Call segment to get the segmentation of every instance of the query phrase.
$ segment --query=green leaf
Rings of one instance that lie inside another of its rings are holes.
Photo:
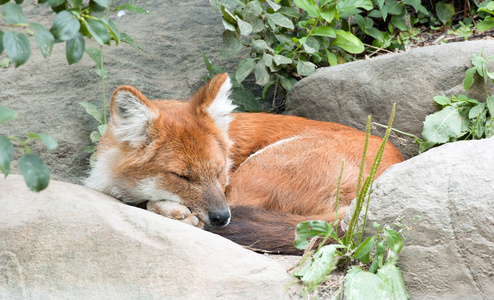
[[[280,5],[277,3],[275,3],[280,1],[273,2],[275,1],[270,0],[266,0],[266,1],[271,8],[273,8],[274,11],[278,11],[281,7],[281,5]]]
[[[325,221],[308,221],[306,222],[302,222],[297,225],[296,230],[296,238],[293,244],[297,249],[305,250],[308,245],[310,241],[313,237],[320,236],[330,236],[335,235],[334,229]]]
[[[95,152],[97,151],[97,147],[93,145],[85,147],[83,151],[86,153],[90,154]]]
[[[339,16],[338,11],[336,8],[336,4],[332,4],[330,5],[326,5],[326,7],[322,10],[321,15],[321,17],[329,23],[331,23],[332,22],[334,18],[339,19]]]
[[[301,281],[309,288],[309,292],[313,291],[322,281],[326,280],[328,275],[336,268],[337,260],[337,255],[336,253],[337,249],[337,245],[328,245],[321,248],[314,256],[311,262],[310,267],[301,278]]]
[[[29,189],[36,192],[43,190],[48,186],[50,177],[50,172],[48,168],[41,158],[33,154],[28,154],[23,156],[19,159],[18,164],[20,170]]]
[[[80,9],[81,5],[82,7],[83,1],[84,0],[69,0],[69,2],[72,6],[72,7]]]
[[[121,34],[120,32],[120,40],[125,43],[126,43],[131,46],[137,48],[141,50],[143,50],[140,45],[136,42],[127,34],[122,32]]]
[[[8,55],[12,61],[15,67],[17,67],[23,64],[28,60],[31,55],[31,48],[30,43],[28,39],[25,34],[12,31],[9,31],[3,34],[3,45]]]
[[[101,125],[100,125],[96,128],[98,128],[98,131],[102,137],[106,131],[108,127],[108,124],[103,124]]]
[[[273,60],[276,65],[280,65],[289,64],[293,63],[293,60],[290,58],[286,57],[282,55],[275,55],[273,58]]]
[[[494,27],[494,18],[492,17],[486,17],[485,19],[478,23],[477,24],[476,29],[481,32],[487,31],[488,30]]]
[[[294,0],[295,5],[300,8],[306,11],[309,15],[310,16],[314,18],[318,18],[320,16],[321,12],[321,8],[316,4],[314,0]]]
[[[362,263],[366,264],[369,262],[369,258],[370,252],[374,247],[376,242],[375,236],[372,236],[363,241],[355,251],[354,256],[355,259],[359,259]]]
[[[35,134],[37,133],[29,133],[29,138],[35,139],[39,139],[45,144],[48,149],[48,150],[52,151],[57,148],[58,143],[56,139],[55,139],[51,136],[47,134],[43,133]]]
[[[486,98],[486,103],[490,116],[494,116],[494,95],[492,95]],[[0,122],[1,124],[1,120]]]
[[[224,32],[223,33],[223,40],[224,48],[220,51],[220,55],[224,58],[230,58],[236,55],[241,51],[243,47],[242,45],[235,35],[235,33],[231,31],[226,31]]]
[[[435,102],[442,106],[445,106],[451,104],[451,99],[449,97],[443,96],[436,96],[433,98]]]
[[[312,33],[313,36],[319,36],[332,37],[336,37],[336,34],[334,29],[328,26],[321,26],[314,28],[314,29]]]
[[[1,60],[0,63],[0,68],[8,68],[10,64],[11,60],[7,58],[5,58]]]
[[[241,35],[247,36],[251,34],[253,30],[253,27],[249,23],[244,21],[237,16],[235,16],[239,30]]]
[[[103,112],[99,110],[96,106],[91,103],[87,102],[80,102],[79,104],[84,108],[86,112],[99,122],[100,124],[104,124],[104,121]]]
[[[329,64],[331,65],[329,66],[334,66],[338,64],[337,58],[335,54],[330,51],[326,49],[325,50]]]
[[[84,53],[85,49],[85,42],[83,36],[78,32],[75,37],[71,39],[66,41],[66,57],[69,64],[73,64],[79,62],[82,57]]]
[[[53,36],[50,31],[41,25],[36,23],[29,23],[29,27],[30,27],[35,30],[34,37],[35,40],[42,54],[45,59],[49,57],[52,51],[55,40]]]
[[[232,90],[231,97],[231,98],[235,104],[242,108],[242,111],[247,111],[245,112],[254,111],[260,111],[260,108],[256,99],[255,98],[254,94],[249,90],[245,88],[240,84],[238,85],[240,86],[234,86]]]
[[[392,250],[396,253],[400,253],[403,246],[403,242],[401,237],[400,236],[396,231],[392,230],[385,230],[385,232],[387,236],[387,242],[391,250]]]
[[[240,83],[247,78],[249,74],[253,71],[256,65],[256,64],[255,60],[251,58],[247,58],[240,63],[236,71],[235,75],[235,79]]]
[[[259,53],[263,53],[264,51],[269,49],[269,47],[265,40],[253,40],[252,42],[252,46],[253,50]]]
[[[12,109],[8,107],[0,107],[0,123],[3,123],[14,119],[18,116],[16,112]]]
[[[275,75],[279,78],[281,86],[287,91],[289,91],[291,90],[293,86],[291,81],[287,78],[278,74]]]
[[[115,42],[118,47],[121,37],[121,36],[117,26],[114,22],[110,20],[100,19],[100,21],[104,23],[108,30],[111,36],[115,41]]]
[[[54,7],[61,5],[66,1],[63,0],[48,0],[48,2],[49,6]]]
[[[314,37],[310,36],[308,37],[307,37],[303,43],[304,50],[308,53],[311,54],[315,53],[319,51],[319,42]]]
[[[109,8],[110,4],[110,0],[92,0],[101,6],[105,8]]]
[[[259,17],[263,11],[263,8],[259,1],[250,1],[245,7],[243,11],[243,15],[246,21],[247,20],[252,20]]]
[[[444,24],[446,24],[451,21],[451,19],[454,15],[455,14],[455,10],[454,5],[450,3],[446,3],[442,1],[441,1],[436,4],[436,13],[439,20]]]
[[[62,11],[58,13],[53,22],[53,25],[50,31],[57,40],[64,41],[69,40],[75,38],[76,34],[78,33],[80,28],[80,24],[78,20],[74,15],[67,11]]]
[[[377,275],[370,272],[363,271],[360,267],[354,267],[349,271],[345,277],[344,282],[345,297],[349,300],[362,299],[362,300],[373,299],[394,299],[392,293],[391,289],[387,286],[382,278]]]
[[[286,16],[293,18],[299,18],[303,16],[304,15],[300,13],[296,10],[290,7],[283,6],[277,11],[280,13],[281,13]]]
[[[379,42],[381,43],[385,40],[384,39],[382,32],[378,29],[374,27],[370,27],[372,28],[368,28],[363,32],[366,34],[373,37],[374,38]]]
[[[226,31],[227,30],[232,31],[236,31],[236,25],[231,23],[224,18],[222,18],[222,23]]]
[[[484,111],[486,104],[484,103],[479,103],[470,109],[468,117],[471,119],[475,119]]]
[[[7,3],[2,7],[2,12],[3,16],[8,24],[12,24],[13,25],[18,24],[22,24],[27,22],[27,19],[23,13],[22,8],[22,7],[16,4],[12,3]]]
[[[408,29],[408,27],[403,18],[405,17],[403,16],[393,16],[391,19],[391,23],[396,27],[402,31],[407,31]]]
[[[310,62],[304,61],[298,61],[297,64],[297,73],[302,76],[308,76],[315,72],[316,68],[316,65]]]
[[[388,263],[378,270],[377,274],[383,281],[384,285],[388,287],[392,294],[394,299],[410,299],[406,289],[400,269],[392,264]]]
[[[7,136],[3,135],[1,136],[0,137],[0,169],[6,178],[9,175],[10,171],[10,165],[13,158],[13,146],[10,140]]]
[[[105,23],[104,23],[100,20],[88,19],[86,24],[88,30],[91,35],[95,40],[97,42],[102,45],[107,43],[110,37],[110,35],[107,27]]]
[[[273,21],[276,25],[293,30],[294,28],[293,22],[291,20],[280,13],[275,13],[271,14],[267,14],[267,17]]]
[[[114,11],[121,10],[125,10],[133,12],[140,13],[148,14],[148,12],[139,6],[134,4],[128,3],[126,4],[120,5],[115,7],[114,10]]]
[[[102,58],[102,54],[100,50],[96,48],[92,47],[87,47],[85,50],[85,51],[89,56],[96,64],[97,65],[97,69],[103,69]],[[86,103],[88,102],[83,102]]]
[[[468,69],[465,74],[465,78],[463,83],[464,85],[464,89],[468,91],[474,82],[474,77],[473,77],[476,71],[476,68],[474,67],[472,67]]]
[[[90,135],[90,138],[93,143],[96,143],[100,141],[101,137],[101,135],[99,131],[92,131]]]
[[[366,49],[365,48],[362,42],[355,36],[352,33],[341,30],[336,30],[337,37],[332,41],[332,44],[338,46],[344,50],[350,53],[357,54],[362,52]]]
[[[254,71],[256,80],[256,84],[263,86],[267,84],[269,81],[270,77],[269,73],[266,68],[264,60],[259,60],[256,65]]]
[[[421,149],[418,150],[422,152],[437,144],[442,144],[448,142],[452,138],[457,138],[461,136],[462,119],[458,111],[458,107],[447,106],[440,111],[426,117],[422,134],[424,143],[420,145]]]

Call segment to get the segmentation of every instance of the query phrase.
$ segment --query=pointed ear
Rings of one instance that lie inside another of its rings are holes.
[[[151,123],[158,115],[158,111],[143,94],[133,87],[129,86],[121,86],[115,90],[112,96],[110,108],[111,116],[111,121],[113,132],[117,140],[122,141],[129,142],[131,146],[136,147],[142,142],[146,142],[149,138],[147,131]]]
[[[216,126],[220,128],[227,135],[229,124],[234,118],[230,115],[236,107],[229,98],[232,86],[230,79],[227,73],[217,75],[208,83],[196,92],[190,102],[193,108],[205,111],[211,116],[214,121]]]

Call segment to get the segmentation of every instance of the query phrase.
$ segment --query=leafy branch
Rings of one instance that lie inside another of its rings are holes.
[[[14,144],[21,154],[18,165],[28,187],[33,191],[38,192],[44,189],[48,186],[50,176],[50,172],[48,168],[41,158],[33,153],[29,146],[29,143],[34,140],[41,140],[50,151],[54,150],[57,146],[57,141],[49,135],[44,133],[29,133],[27,140],[22,140],[16,136],[4,135],[0,135],[0,170],[6,178],[10,174],[11,168],[11,162],[14,156]],[[0,124],[13,120],[17,117],[17,113],[13,110],[7,107],[0,107]]]

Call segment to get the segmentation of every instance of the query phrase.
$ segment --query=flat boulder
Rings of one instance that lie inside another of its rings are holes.
[[[421,137],[425,117],[440,109],[432,98],[437,95],[449,96],[463,94],[485,102],[486,95],[482,81],[477,78],[476,82],[467,93],[463,88],[463,81],[466,70],[472,66],[471,59],[474,54],[480,54],[483,49],[485,58],[494,54],[494,40],[481,40],[418,48],[402,53],[384,55],[378,57],[320,69],[296,84],[287,96],[286,113],[323,121],[327,121],[344,124],[364,131],[369,114],[373,121],[387,125],[393,104],[397,104],[393,127],[408,133]],[[409,138],[407,148],[401,146],[398,139],[390,139],[407,158],[418,153],[418,149]]]
[[[398,265],[401,269],[409,293],[412,299],[491,299],[494,294],[494,262],[493,258],[494,244],[494,138],[481,140],[455,142],[432,149],[418,156],[389,168],[375,181],[369,207],[367,225],[365,235],[374,234],[373,222],[383,223],[391,223],[399,216],[403,216],[409,221],[413,218],[417,218],[416,224],[411,223],[413,230],[406,232],[405,244],[399,258]],[[348,211],[343,220],[345,229],[349,221],[350,214]]]
[[[6,179],[0,179],[0,268],[0,299],[283,299],[291,297],[288,287],[295,280],[278,263],[269,258],[245,249],[221,237],[196,228],[123,203],[105,195],[77,185],[52,180],[47,190],[37,194],[28,190],[21,176],[11,175]]]

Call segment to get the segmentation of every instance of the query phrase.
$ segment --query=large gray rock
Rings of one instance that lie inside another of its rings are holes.
[[[464,72],[470,67],[472,54],[480,54],[483,48],[485,57],[494,54],[494,40],[484,40],[418,48],[402,53],[385,55],[370,59],[319,69],[312,75],[300,81],[287,96],[287,114],[299,115],[318,120],[334,122],[365,130],[367,115],[371,114],[373,121],[387,125],[393,103],[397,104],[393,127],[420,137],[426,115],[433,113],[439,108],[432,98],[437,95],[453,95],[465,94],[463,87]],[[483,101],[487,97],[480,79],[466,94],[469,96]],[[418,147],[410,144],[411,138],[408,147],[413,155],[417,154]],[[400,146],[399,148],[406,158],[410,157],[408,150]],[[399,140],[390,138],[395,145],[399,147]]]
[[[12,175],[0,181],[0,299],[284,299],[290,296],[287,286],[294,280],[278,263],[268,258],[245,249],[221,237],[141,209],[129,206],[107,196],[80,186],[52,180],[48,189],[38,194],[30,192],[19,175]]]
[[[116,47],[104,47],[105,66],[108,72],[108,79],[105,84],[107,101],[115,88],[125,84],[134,85],[150,98],[186,99],[203,83],[202,78],[207,72],[203,59],[202,52],[213,61],[231,71],[234,67],[234,62],[222,60],[218,57],[222,44],[223,27],[220,14],[211,7],[208,1],[190,0],[188,1],[139,1],[139,5],[149,11],[149,15],[129,13],[120,18],[114,18],[121,31],[129,34],[143,48],[143,52],[124,43]],[[59,142],[58,148],[50,155],[39,142],[34,148],[35,152],[40,153],[51,169],[54,179],[77,183],[84,177],[89,164],[87,154],[82,150],[91,143],[89,135],[99,124],[83,110],[78,102],[87,101],[102,107],[102,91],[100,78],[96,73],[95,64],[86,54],[79,63],[69,66],[66,61],[64,44],[56,44],[49,60],[43,59],[35,42],[31,39],[32,56],[26,64],[16,69],[12,67],[8,69],[0,68],[0,106],[7,106],[17,111],[19,116],[16,120],[0,125],[0,133],[26,137],[29,132],[45,132],[55,137]],[[29,21],[42,23],[49,28],[52,24],[45,19],[54,17],[47,5],[38,5],[30,4],[26,2],[22,5]],[[87,41],[86,46],[98,47],[94,41]],[[4,50],[2,57],[6,55]]]
[[[392,166],[376,180],[370,202],[367,224],[393,222],[400,214],[409,219],[419,217],[417,224],[412,224],[413,230],[408,232],[398,264],[402,269],[405,282],[412,299],[492,299],[494,292],[494,155],[494,138],[483,140],[452,143],[433,149],[402,163]],[[350,213],[346,213],[344,220],[344,228],[349,221]],[[366,230],[366,234],[372,234],[373,230],[370,225]]]

